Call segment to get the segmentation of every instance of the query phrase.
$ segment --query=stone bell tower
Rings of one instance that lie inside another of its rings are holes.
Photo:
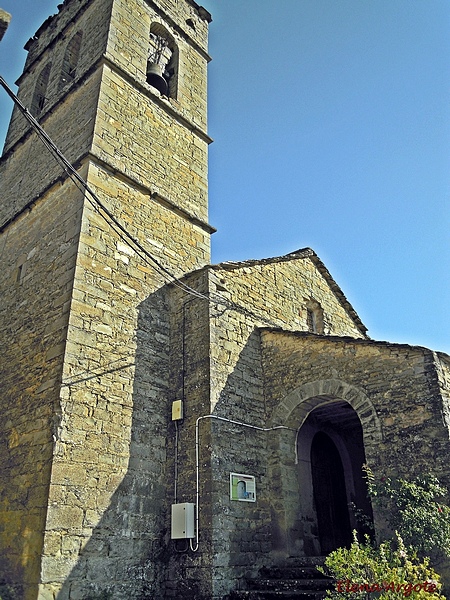
[[[13,113],[0,166],[1,289],[2,357],[0,372],[3,426],[0,453],[2,492],[0,503],[0,592],[9,591],[26,600],[99,597],[114,588],[114,598],[154,597],[162,578],[158,560],[165,531],[165,440],[169,409],[169,326],[166,287],[172,279],[208,263],[211,228],[207,222],[207,163],[206,102],[207,32],[210,14],[193,0],[64,0],[57,14],[46,21],[27,44],[28,58],[18,83],[21,100],[97,196],[71,180],[16,107]]]

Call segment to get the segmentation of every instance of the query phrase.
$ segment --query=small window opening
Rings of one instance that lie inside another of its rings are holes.
[[[30,111],[36,118],[40,115],[44,108],[46,100],[46,94],[51,68],[51,63],[47,63],[40,73],[37,79],[36,83]]]
[[[66,48],[63,63],[59,85],[60,90],[68,83],[74,80],[79,59],[82,37],[82,32],[78,31],[70,40]]]
[[[315,333],[317,333],[317,323],[316,316],[313,310],[309,308],[307,308],[307,323],[308,331]]]
[[[14,277],[14,282],[17,284],[21,284],[25,275],[25,263],[21,263],[23,264],[18,265],[15,272]]]
[[[306,322],[307,330],[312,333],[323,334],[324,330],[323,310],[319,302],[312,299],[306,300]]]

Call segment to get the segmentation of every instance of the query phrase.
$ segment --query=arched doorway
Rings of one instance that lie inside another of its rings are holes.
[[[361,422],[356,412],[348,402],[337,399],[324,399],[324,403],[317,406],[309,413],[298,433],[298,445],[299,519],[302,524],[298,529],[303,538],[303,547],[306,554],[316,554],[325,555],[339,547],[349,547],[352,540],[352,531],[356,530],[361,536],[370,532],[356,517],[355,508],[366,515],[368,521],[372,520],[372,510],[362,469],[366,460]]]
[[[351,540],[351,530],[343,465],[339,452],[331,438],[325,433],[321,431],[314,435],[311,447],[311,467],[314,503],[316,511],[319,540],[322,554],[327,554],[337,548],[350,546]]]
[[[270,422],[272,426],[285,425],[297,430],[294,462],[290,452],[285,450],[291,447],[291,434],[282,430],[271,439],[270,477],[277,484],[278,494],[272,502],[272,549],[276,555],[293,557],[314,556],[322,554],[319,538],[317,515],[314,502],[311,465],[311,445],[315,434],[320,431],[326,432],[337,448],[342,462],[348,503],[353,503],[365,516],[365,522],[373,521],[371,504],[367,494],[367,487],[363,478],[362,466],[366,461],[370,464],[376,463],[379,444],[383,442],[383,434],[380,420],[370,399],[362,389],[338,379],[322,379],[302,384],[283,397],[276,409]],[[367,533],[373,534],[373,526],[370,530],[356,520],[354,511],[349,510],[351,530],[356,529],[360,535]]]

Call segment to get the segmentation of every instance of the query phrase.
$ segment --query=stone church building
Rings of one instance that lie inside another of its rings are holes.
[[[57,15],[49,17],[27,44],[28,58],[18,82],[20,99],[82,178],[78,181],[57,160],[16,104],[0,164],[1,348],[0,370],[2,413],[0,452],[0,595],[28,600],[163,599],[221,600],[265,566],[282,565],[295,558],[317,556],[348,543],[356,522],[348,503],[352,502],[372,518],[360,467],[367,461],[376,475],[407,476],[432,471],[448,485],[450,357],[424,348],[370,340],[360,319],[319,257],[308,247],[277,258],[210,265],[210,236],[215,230],[208,222],[207,171],[207,31],[212,16],[193,0],[64,0]]]

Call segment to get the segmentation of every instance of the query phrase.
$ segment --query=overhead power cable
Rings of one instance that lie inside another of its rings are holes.
[[[224,297],[217,293],[208,295],[202,293],[187,285],[174,275],[151,254],[142,245],[138,240],[134,238],[106,206],[102,202],[97,195],[64,155],[35,118],[12,90],[2,76],[0,76],[0,84],[5,90],[49,151],[78,188],[87,193],[87,200],[124,242],[128,245],[148,264],[155,270],[163,274],[167,281],[185,292],[198,298],[205,299],[210,303],[219,304],[277,328],[279,325]]]
[[[0,83],[13,100],[29,123],[30,123],[44,144],[62,166],[67,175],[74,181],[78,188],[88,193],[90,197],[86,197],[90,203],[107,222],[108,218],[120,232],[120,237],[144,259],[146,263],[158,269],[168,278],[171,283],[180,287],[187,292],[198,297],[209,299],[207,296],[188,286],[178,279],[152,255],[146,250],[138,240],[133,237],[102,202],[97,195],[88,184],[79,174],[69,161],[63,154],[31,113],[9,87],[5,80],[0,75]]]

